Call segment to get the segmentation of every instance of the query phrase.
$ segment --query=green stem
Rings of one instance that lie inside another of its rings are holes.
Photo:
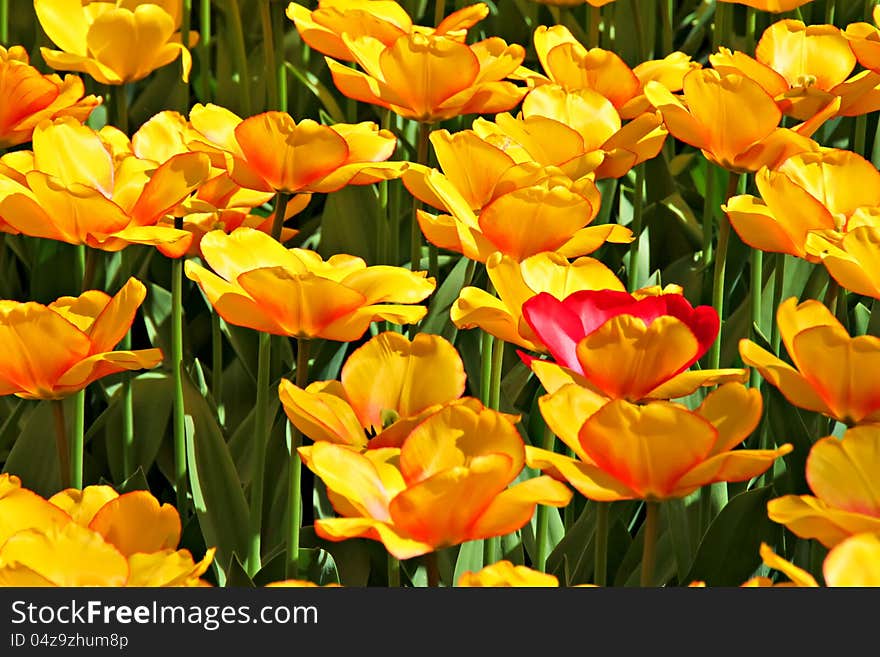
[[[486,539],[484,543],[484,564],[487,566],[497,563],[500,559],[500,536],[494,536]]]
[[[181,22],[180,29],[182,47],[189,49],[189,36],[191,23],[192,7],[192,0],[182,0],[181,7]],[[182,100],[180,110],[185,116],[188,111],[190,106],[190,93],[189,84],[179,80],[182,90]]]
[[[489,407],[495,410],[500,410],[500,398],[505,340],[495,338],[493,346],[492,355],[490,384],[489,395]]]
[[[287,27],[289,23],[284,12],[284,7],[279,2],[272,5],[274,9],[273,15],[274,31],[278,36],[275,40],[275,50],[276,72],[278,96],[278,109],[284,112],[288,112],[288,68],[286,64],[286,55],[285,44]]]
[[[250,497],[250,539],[246,570],[251,577],[258,572],[261,566],[261,537],[265,460],[268,438],[268,412],[271,351],[271,334],[260,332],[259,338],[256,402],[254,412],[254,445]]]
[[[243,28],[238,0],[226,0],[226,16],[231,28],[233,56],[238,71],[241,94],[241,112],[245,117],[250,116],[252,112],[251,93],[249,85],[250,81]]]
[[[853,139],[853,151],[866,157],[871,157],[865,153],[867,125],[867,114],[863,114],[855,117],[855,123]]]
[[[271,235],[275,240],[280,242],[282,233],[286,210],[290,197],[287,192],[277,191],[275,197],[274,216]]]
[[[757,12],[755,8],[751,7],[746,7],[746,39],[750,50],[754,50],[756,42],[757,16]]]
[[[616,22],[615,17],[617,8],[615,3],[605,6],[605,36],[607,39],[607,45],[606,49],[614,51],[616,48]]]
[[[674,13],[673,0],[661,0],[662,41],[663,49],[662,55],[665,56],[672,53],[674,49],[674,36],[673,17]]]
[[[0,44],[7,46],[9,45],[9,0],[0,0]]]
[[[97,265],[97,250],[83,246],[85,250],[83,271],[81,287],[82,291],[84,292],[91,289],[94,283]]]
[[[183,294],[182,290],[183,270],[183,258],[174,258],[171,263],[171,364],[174,388],[173,407],[173,435],[175,486],[178,512],[184,517],[187,503],[187,471],[183,374]],[[182,231],[182,218],[174,217],[175,228]]]
[[[436,552],[431,552],[424,555],[424,559],[426,570],[428,587],[439,587],[440,581],[440,577],[438,560]]]
[[[610,502],[598,502],[596,508],[596,520],[594,542],[595,547],[594,558],[594,583],[598,586],[602,587],[607,585],[607,568],[609,525]]]
[[[703,269],[707,270],[712,259],[713,245],[712,240],[713,234],[715,207],[714,200],[715,194],[716,178],[714,165],[707,160],[706,163],[706,170],[705,193],[703,206],[702,225],[702,256],[701,260]]]
[[[641,569],[641,579],[640,583],[642,587],[650,587],[654,586],[654,573],[656,561],[656,550],[658,534],[659,507],[660,503],[656,501],[646,501],[646,515],[644,531],[643,555]]]
[[[202,101],[206,103],[212,100],[211,83],[211,79],[210,75],[213,70],[210,59],[210,46],[212,42],[211,27],[211,0],[201,0],[200,5],[200,33],[199,40],[196,47],[200,64],[201,76],[200,80]]]
[[[600,26],[602,18],[601,15],[601,8],[599,7],[590,6],[588,9],[588,23],[587,27],[588,39],[587,48],[600,47]]]
[[[724,286],[727,254],[731,228],[729,219],[723,212],[720,217],[718,243],[715,256],[715,264],[713,276],[713,289],[712,302],[715,309],[723,326],[724,298]],[[709,369],[716,369],[720,367],[721,330],[713,343],[709,353]],[[727,192],[725,199],[732,197],[738,187],[739,175],[730,175]]]
[[[74,422],[72,439],[71,462],[71,484],[80,490],[83,485],[83,464],[84,452],[85,418],[86,392],[84,389],[77,393],[74,399],[75,406],[74,411]]]
[[[64,415],[63,399],[52,400],[52,405],[55,429],[56,433],[56,446],[58,458],[61,484],[62,488],[67,490],[71,485],[71,479],[72,469]]]
[[[400,587],[400,561],[388,552],[387,559],[387,572],[388,588],[396,588]]]
[[[134,434],[133,401],[131,382],[131,374],[126,372],[123,376],[121,385],[122,407],[122,437],[124,468],[127,477],[134,469]],[[131,331],[129,330],[120,343],[119,348],[124,351],[131,349]],[[126,464],[131,472],[125,468]]]
[[[630,291],[637,290],[639,285],[638,270],[638,264],[641,235],[643,227],[643,200],[645,181],[645,167],[643,163],[636,167],[636,180],[633,195],[633,211],[632,230],[635,238],[630,247],[629,260],[629,283]]]
[[[784,253],[777,253],[775,256],[775,269],[773,299],[773,309],[778,309],[781,304],[784,291],[786,257]],[[771,329],[770,339],[771,345],[775,354],[779,355],[781,336],[775,319],[771,323]]]
[[[267,93],[268,107],[273,110],[279,109],[279,99],[276,72],[275,51],[275,47],[273,35],[273,26],[271,14],[271,6],[269,0],[260,0],[260,20],[261,24],[265,69],[273,73],[265,76]]]
[[[489,406],[491,395],[492,363],[492,357],[494,338],[492,335],[484,331],[481,338],[481,366],[480,389],[480,399],[485,406]]]
[[[296,579],[299,574],[299,558],[300,538],[302,519],[302,495],[301,486],[302,464],[298,449],[302,443],[302,433],[292,425],[290,435],[289,462],[288,518],[287,553],[288,557],[287,562],[286,576],[291,579]],[[308,383],[310,340],[297,337],[296,385],[301,389],[305,389]]]
[[[211,312],[211,318],[212,340],[212,393],[217,410],[218,419],[222,427],[225,420],[225,410],[222,398],[223,374],[223,342],[220,316],[215,312]]]
[[[750,300],[751,322],[750,333],[753,340],[757,339],[757,333],[761,326],[762,310],[763,276],[763,252],[758,249],[752,249],[750,256],[750,271],[751,277],[750,288]],[[757,368],[751,368],[750,375],[750,385],[753,387],[759,387],[761,380],[761,376]]]
[[[826,8],[825,23],[828,24],[833,25],[835,20],[836,4],[836,0],[826,0]]]
[[[421,206],[421,201],[414,196],[413,203],[411,230],[411,270],[416,271],[421,269],[421,243],[422,233],[417,218],[417,214]],[[427,163],[429,142],[431,130],[430,124],[426,123],[419,123],[418,132],[416,163],[425,165]]]
[[[726,13],[727,5],[716,1],[715,6],[713,37],[713,52],[717,52],[720,46],[725,45],[729,45],[726,41]]]
[[[112,101],[113,105],[116,127],[121,131],[127,135],[129,131],[129,107],[127,91],[127,84],[121,84],[110,88],[108,95]]]
[[[439,25],[442,21],[445,15],[445,0],[435,0],[434,23],[435,26]]]
[[[539,505],[537,509],[536,526],[536,549],[535,568],[543,572],[546,571],[546,563],[549,555],[550,547],[548,540],[550,513],[555,511],[552,508],[544,505]],[[555,436],[550,427],[545,424],[543,430],[542,449],[549,451],[553,451],[555,440]]]
[[[642,5],[641,9],[644,10],[644,3],[639,0],[631,0],[632,13],[633,17],[634,34],[638,50],[640,61],[645,61],[649,59],[648,46],[647,40],[645,37],[641,11],[639,5]]]

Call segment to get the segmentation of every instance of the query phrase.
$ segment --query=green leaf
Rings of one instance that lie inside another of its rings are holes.
[[[455,564],[453,576],[454,584],[457,584],[462,575],[466,572],[476,572],[483,568],[484,562],[484,541],[480,540],[466,541],[460,546]]]
[[[420,332],[442,335],[448,339],[454,340],[454,334],[455,328],[449,317],[451,307],[458,297],[463,286],[470,261],[462,256],[431,297],[428,313],[420,326]]]
[[[207,402],[198,392],[188,378],[184,376],[184,400],[186,415],[187,456],[189,480],[194,505],[207,545],[218,547],[217,563],[231,564],[235,555],[247,554],[249,518],[248,507],[236,469],[221,430]]]
[[[20,477],[23,486],[34,491],[44,497],[48,497],[61,490],[61,481],[56,444],[56,434],[51,401],[41,401],[33,408],[24,421],[23,429],[13,446],[2,471]],[[71,418],[74,406],[71,398],[70,403],[65,403],[66,418]]]
[[[327,196],[322,216],[321,241],[318,251],[325,259],[336,253],[344,253],[361,257],[369,263],[378,262],[378,252],[377,233],[379,221],[385,221],[384,217],[379,216],[376,192],[372,186],[348,186]]]
[[[168,426],[172,410],[173,381],[170,375],[160,372],[149,372],[131,379],[132,401],[135,435],[133,464],[148,473],[156,458],[163,440],[169,435]],[[106,412],[105,421],[105,432],[108,463],[113,481],[117,482],[123,480],[122,463],[122,415],[120,403],[121,397],[121,386],[117,386]]]
[[[782,526],[770,520],[767,514],[767,502],[778,495],[771,485],[735,495],[728,503],[710,526],[701,542],[692,567],[683,583],[694,581],[703,581],[709,586],[739,586],[749,578],[761,562],[759,550],[762,541],[774,546],[781,537]]]

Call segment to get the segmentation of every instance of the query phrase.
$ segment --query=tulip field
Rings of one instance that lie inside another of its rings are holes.
[[[880,6],[873,0],[622,0],[0,0],[0,586],[673,587],[880,586]]]

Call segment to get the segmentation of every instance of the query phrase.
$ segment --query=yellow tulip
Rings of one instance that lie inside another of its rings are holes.
[[[880,394],[871,363],[880,363],[880,338],[868,335],[852,337],[831,312],[820,302],[811,299],[799,304],[793,296],[782,303],[777,310],[777,322],[782,340],[794,366],[790,365],[756,344],[746,339],[739,341],[739,352],[745,363],[758,369],[765,380],[779,389],[789,402],[804,409],[821,413],[848,424],[880,421]]]
[[[458,329],[478,327],[498,338],[532,351],[547,352],[546,348],[522,316],[523,303],[540,293],[547,293],[560,300],[577,291],[610,289],[622,292],[626,289],[618,278],[604,264],[592,258],[582,257],[571,262],[556,253],[544,252],[529,257],[519,262],[501,253],[495,253],[486,260],[486,270],[498,297],[494,296],[479,288],[469,286],[462,289],[450,312],[451,319]]]
[[[753,58],[741,52],[733,52],[723,47],[709,58],[713,67],[721,73],[737,73],[753,79],[774,99],[782,112],[799,120],[818,124],[836,115],[851,116],[875,111],[880,93],[876,88],[880,79],[869,71],[850,77],[856,63],[856,58],[845,36],[833,25],[805,25],[802,21],[782,20],[773,24],[765,31],[758,44]]]
[[[534,162],[543,166],[557,166],[575,181],[595,171],[595,178],[621,177],[637,164],[656,156],[664,143],[667,133],[659,112],[646,112],[624,126],[618,112],[607,98],[589,89],[569,91],[558,85],[546,84],[534,89],[525,97],[520,114],[515,118],[507,113],[498,114],[492,122],[478,118],[473,125],[474,131],[482,138],[511,156],[517,163]]]
[[[694,412],[677,403],[658,401],[637,405],[620,399],[609,402],[597,396],[589,400],[576,385],[569,384],[554,398],[542,399],[542,413],[552,429],[564,425],[559,437],[574,451],[576,459],[534,447],[526,447],[527,464],[567,482],[588,498],[598,501],[637,499],[653,501],[684,497],[710,483],[722,481],[746,481],[768,469],[775,459],[792,451],[790,443],[771,450],[734,449],[754,430],[760,420],[762,407],[761,394],[738,383],[726,383],[710,393]]]
[[[192,31],[186,36],[187,46],[183,45],[180,30],[182,0],[34,0],[34,8],[41,26],[47,35],[60,50],[42,47],[41,52],[46,63],[57,70],[67,70],[87,73],[100,83],[114,85],[140,80],[155,70],[172,62],[180,55],[183,81],[188,82],[191,65],[191,56],[187,47],[192,47],[198,41],[198,34]]]
[[[880,205],[880,174],[871,163],[856,153],[833,148],[793,155],[774,171],[763,167],[754,177],[762,199],[747,195],[732,197],[723,208],[741,239],[751,246],[764,251],[786,253],[818,263],[820,256],[811,246],[810,235],[815,234],[836,243],[853,227],[863,224],[863,218]]]
[[[419,424],[405,439],[400,448],[371,449],[361,454],[348,447],[323,441],[298,449],[304,463],[326,484],[329,498],[340,517],[315,520],[317,535],[332,541],[361,537],[381,541],[390,554],[400,559],[407,559],[467,541],[504,535],[517,530],[530,520],[537,504],[565,506],[573,495],[565,486],[544,475],[510,486],[520,473],[525,462],[524,445],[514,423],[509,417],[492,410],[458,404],[448,406]]]
[[[84,96],[84,86],[79,76],[66,75],[63,80],[57,74],[44,75],[30,65],[27,52],[20,46],[13,46],[8,49],[0,46],[0,97],[5,98],[0,110],[0,148],[6,148],[30,141],[35,126],[43,120],[69,115],[82,123],[101,102],[95,95]]]
[[[286,9],[286,14],[294,23],[303,41],[315,50],[336,59],[355,62],[356,57],[345,44],[343,34],[351,38],[369,36],[378,40],[386,46],[391,46],[397,38],[413,32],[429,35],[447,36],[464,42],[468,29],[487,16],[490,8],[484,3],[476,3],[453,12],[447,16],[435,27],[414,25],[411,18],[399,3],[389,0],[319,0],[317,8],[311,11],[305,6],[291,2]]]
[[[373,321],[383,320],[399,324],[416,323],[425,316],[427,309],[416,304],[433,292],[436,283],[423,272],[412,272],[403,268],[387,266],[367,266],[361,258],[342,254],[335,255],[325,261],[314,251],[296,248],[289,250],[265,233],[250,228],[240,227],[228,234],[222,231],[211,231],[201,241],[202,256],[214,273],[190,260],[185,263],[185,274],[198,284],[217,313],[229,323],[264,332],[302,338],[322,338],[347,342],[359,339]]]
[[[211,547],[197,564],[188,550],[176,550],[181,534],[180,518],[173,506],[159,503],[148,491],[137,491],[120,495],[108,486],[88,486],[82,490],[68,489],[58,493],[47,500],[22,487],[19,478],[5,474],[0,476],[0,504],[6,520],[0,527],[0,586],[202,586],[206,584],[201,578],[211,563],[215,550]]]
[[[763,165],[772,169],[794,154],[819,148],[808,136],[819,126],[806,122],[796,129],[778,128],[782,115],[773,98],[754,80],[739,74],[725,73],[710,69],[693,70],[684,77],[682,97],[677,97],[656,80],[645,85],[645,93],[649,100],[662,114],[669,132],[678,139],[702,150],[703,155],[720,166],[736,172],[758,171]],[[748,114],[741,111],[743,106],[749,107]]]
[[[3,157],[0,169],[0,215],[10,231],[116,252],[129,244],[153,245],[168,257],[178,257],[187,251],[192,238],[188,232],[157,224],[174,208],[191,194],[210,174],[210,158],[202,153],[185,153],[173,156],[160,164],[134,156],[128,139],[119,131],[108,127],[96,132],[67,116],[53,121],[42,121],[33,132],[33,150],[10,153]]]
[[[414,163],[403,174],[403,182],[412,194],[429,205],[450,213],[438,216],[420,210],[417,215],[420,227],[428,240],[438,246],[461,253],[473,260],[484,262],[497,250],[519,261],[543,251],[555,251],[567,257],[575,257],[593,252],[606,242],[628,242],[632,240],[631,230],[615,224],[587,226],[597,215],[600,203],[599,193],[590,175],[574,182],[558,167],[542,167],[532,162],[516,164],[513,158],[501,149],[483,140],[473,131],[464,130],[451,135],[447,130],[437,130],[430,135],[442,172]]]
[[[462,361],[454,347],[440,336],[418,333],[412,341],[399,333],[383,332],[369,340],[350,355],[342,369],[339,381],[314,381],[303,390],[287,380],[282,380],[279,387],[280,400],[290,421],[306,436],[315,441],[327,441],[357,448],[396,447],[416,425],[445,405],[459,400],[465,389],[465,373]]]
[[[387,108],[401,116],[424,123],[432,123],[465,114],[482,113],[495,113],[508,110],[521,101],[527,89],[505,80],[518,69],[525,56],[525,49],[517,44],[509,45],[499,37],[493,37],[468,45],[448,36],[413,32],[397,38],[390,46],[371,36],[350,37],[347,33],[341,37],[363,72],[326,57],[335,84],[342,94],[353,99]]]
[[[842,439],[832,436],[825,437],[814,444],[807,459],[806,478],[813,495],[787,495],[768,502],[768,513],[771,520],[785,525],[790,531],[803,538],[816,539],[830,549],[848,537],[863,532],[880,533],[880,489],[875,478],[869,475],[880,467],[880,428],[876,425],[863,425],[846,430]]]
[[[162,360],[162,350],[111,351],[129,329],[146,293],[144,285],[132,277],[114,297],[97,290],[90,290],[77,297],[62,297],[47,306],[34,302],[0,301],[0,344],[4,345],[4,357],[0,365],[0,395],[14,394],[24,399],[59,399],[81,390],[95,380],[122,371],[154,367]]]
[[[460,587],[559,587],[559,581],[555,576],[520,565],[515,565],[507,560],[502,560],[475,572],[469,571],[462,573],[457,584]]]
[[[599,48],[588,49],[575,39],[567,27],[559,24],[550,27],[538,26],[533,36],[535,50],[545,75],[522,68],[517,71],[516,79],[522,79],[537,87],[549,83],[562,87],[568,94],[591,90],[607,99],[623,119],[631,119],[650,111],[651,107],[644,94],[644,87],[650,80],[660,84],[671,92],[681,91],[684,75],[692,70],[700,68],[700,64],[681,52],[671,53],[662,59],[646,61],[632,69],[615,53]]]

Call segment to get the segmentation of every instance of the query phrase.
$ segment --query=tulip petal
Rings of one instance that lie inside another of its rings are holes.
[[[169,503],[160,504],[154,496],[146,491],[136,491],[118,496],[100,508],[89,524],[89,528],[104,537],[107,542],[116,547],[125,557],[139,552],[152,552],[176,548],[180,539],[181,523],[177,510]]]
[[[777,570],[785,574],[795,586],[808,587],[817,587],[818,585],[815,579],[806,571],[798,567],[775,554],[767,544],[762,542],[759,552],[765,565],[769,568]]]
[[[708,394],[696,411],[702,417],[711,423],[718,433],[718,440],[709,455],[713,456],[733,449],[745,440],[756,428],[761,418],[763,404],[760,392],[755,388],[750,388],[734,383],[726,383]]]
[[[96,317],[88,333],[92,346],[89,355],[110,351],[119,343],[131,327],[138,309],[146,297],[146,288],[141,282],[134,278],[130,278],[118,293],[104,306]]]
[[[869,534],[863,534],[846,539],[834,548],[827,556],[823,564],[823,574],[827,586],[834,587],[880,587],[880,539],[877,535]]]
[[[462,289],[458,297],[450,309],[450,318],[455,326],[460,329],[466,329],[478,327],[499,339],[533,350],[541,350],[541,346],[535,344],[521,336],[518,322],[509,309],[501,300],[479,288],[469,286]]]
[[[465,388],[465,374],[462,362],[454,348],[441,337],[418,333],[411,342],[403,335],[393,332],[383,332],[352,353],[342,369],[341,380],[351,405],[363,426],[382,429],[382,411],[392,410],[400,417],[411,417],[433,405],[448,402],[461,396]],[[375,385],[377,380],[384,382],[381,386]]]
[[[209,157],[203,153],[183,153],[172,157],[156,169],[131,211],[133,224],[144,226],[154,224],[183,200],[208,178],[211,166]]]
[[[0,549],[0,563],[26,567],[57,586],[124,586],[130,573],[126,559],[115,547],[105,541],[100,534],[70,521],[61,527],[51,527],[45,530],[25,530],[9,538]]]
[[[379,304],[375,305],[363,306],[340,317],[323,328],[320,332],[318,337],[343,342],[350,342],[360,339],[369,327],[372,322],[383,321],[399,325],[416,324],[426,316],[427,310],[426,306],[386,304]]]
[[[306,118],[297,124],[287,113],[270,111],[246,119],[235,127],[235,136],[248,162],[268,183],[274,189],[289,192],[296,192],[319,180],[347,162],[349,155],[349,149],[345,139],[333,129]],[[275,144],[275,148],[265,148],[267,143]]]
[[[362,426],[348,402],[335,395],[310,389],[304,390],[283,378],[279,386],[279,397],[287,416],[297,429],[314,441],[324,441],[357,447],[366,447],[366,439]]]
[[[701,387],[719,385],[734,382],[744,383],[748,381],[749,373],[747,369],[741,368],[726,368],[724,369],[702,370],[689,370],[681,373],[666,381],[646,395],[646,399],[675,399],[689,395]]]
[[[503,491],[493,499],[472,527],[471,532],[474,539],[495,536],[502,536],[518,530],[531,520],[537,504],[564,508],[571,500],[574,494],[566,486],[548,476],[540,476],[528,479]]]
[[[201,585],[199,578],[206,572],[213,559],[215,548],[210,548],[203,559],[199,563],[195,563],[191,554],[188,550],[162,550],[150,554],[140,553],[129,555],[128,561],[130,570],[128,586],[150,587],[195,586]]]
[[[452,134],[445,130],[438,130],[431,133],[431,141],[438,161],[446,177],[454,187],[463,197],[472,210],[477,211],[489,203],[493,196],[495,188],[502,174],[515,163],[504,151],[481,139],[473,131],[463,131]],[[435,207],[452,211],[448,206],[431,204]],[[461,165],[464,161],[469,165],[465,167]]]
[[[531,446],[526,446],[526,460],[529,467],[541,470],[549,474],[556,479],[563,479],[587,498],[596,501],[607,502],[639,498],[638,494],[616,478],[591,463],[582,462],[554,452],[536,448]]]
[[[76,363],[63,374],[57,381],[55,385],[55,392],[60,395],[66,395],[83,389],[93,381],[119,372],[153,368],[159,364],[163,358],[162,350],[156,348],[133,351],[117,351],[94,354]]]
[[[830,549],[848,537],[860,533],[880,533],[880,518],[837,509],[812,496],[787,495],[769,501],[767,506],[769,518],[775,522],[783,524],[800,538],[815,539]]]
[[[270,315],[241,288],[231,284],[188,259],[184,264],[186,276],[200,286],[208,301],[214,309],[223,319],[231,324],[248,327],[258,331],[276,334],[283,334],[283,330]]]
[[[597,466],[622,482],[643,498],[663,499],[674,495],[680,479],[707,458],[717,440],[717,432],[708,421],[680,406],[665,402],[651,402],[640,407],[621,400],[610,402],[588,418],[579,433],[582,448]]]
[[[60,377],[72,366],[88,355],[90,346],[87,336],[58,314],[40,304],[29,302],[20,304],[4,313],[0,320],[0,343],[3,347],[4,358],[0,374],[0,392],[7,394],[14,393],[31,398],[57,399],[55,387]]]
[[[60,48],[65,51],[82,55],[87,55],[86,37],[88,30],[88,25],[81,0],[34,0],[34,8],[41,27],[48,37]]]
[[[579,437],[579,432],[585,421],[603,406],[609,400],[603,396],[589,389],[571,382],[563,386],[554,392],[540,397],[539,402],[540,412],[547,425],[560,440],[574,452],[581,461],[590,463],[591,459],[582,448]]]
[[[874,474],[880,466],[880,432],[876,426],[866,425],[848,429],[841,440],[834,437],[827,437],[814,444],[807,460],[806,475],[810,488],[816,496],[829,505],[842,510],[876,517],[880,520],[880,487]]]
[[[605,225],[589,226],[576,231],[571,238],[555,251],[566,258],[574,258],[592,253],[608,242],[624,244],[632,242],[634,237],[630,229],[616,224],[603,224]]]
[[[46,500],[31,490],[21,487],[19,478],[8,474],[0,474],[0,548],[8,538],[19,532],[29,529],[37,529],[44,530],[53,525],[65,525],[71,521],[71,517],[62,509]]]
[[[775,460],[791,452],[793,448],[791,444],[786,444],[775,450],[736,450],[715,454],[692,469],[679,480],[673,497],[684,497],[701,487],[719,481],[736,482],[749,480],[763,473],[770,468]]]
[[[629,315],[616,315],[578,342],[576,353],[583,374],[610,397],[637,400],[644,397],[661,384],[686,368],[699,356],[699,345],[690,327],[680,320],[671,316],[662,316],[654,320],[646,327],[642,319]]]
[[[319,519],[315,521],[315,532],[322,538],[332,541],[341,541],[350,538],[367,538],[380,541],[391,555],[398,559],[409,559],[434,551],[435,546],[403,535],[387,524],[370,518],[335,518],[331,519]]]
[[[365,299],[365,304],[390,303],[417,303],[425,299],[435,290],[436,284],[435,279],[426,277],[426,272],[413,272],[400,267],[380,265],[375,265],[352,272],[341,281],[345,286],[362,294]]]
[[[69,515],[72,520],[81,526],[88,527],[97,512],[106,504],[120,495],[110,486],[104,485],[91,485],[81,490],[74,488],[64,489],[47,500]]]
[[[739,344],[740,354],[745,364],[757,368],[766,381],[779,389],[789,402],[803,409],[827,414],[831,412],[826,403],[805,378],[796,370],[789,365],[758,345],[748,340],[742,340]]]

